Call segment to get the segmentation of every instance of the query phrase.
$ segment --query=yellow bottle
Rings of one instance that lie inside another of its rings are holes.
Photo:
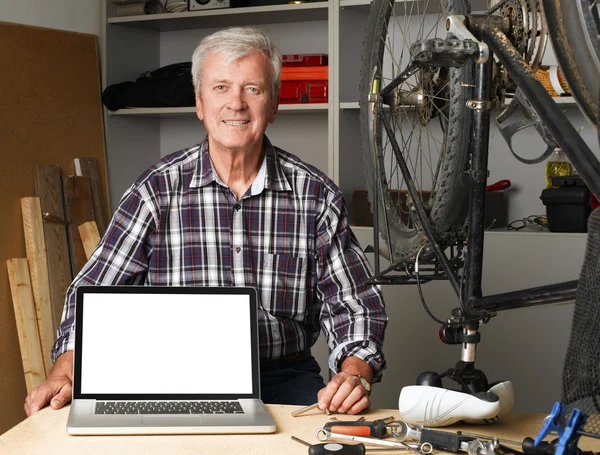
[[[547,188],[551,188],[555,187],[552,183],[552,177],[563,176],[567,176],[572,175],[571,165],[567,157],[561,148],[557,147],[547,161],[545,171]]]

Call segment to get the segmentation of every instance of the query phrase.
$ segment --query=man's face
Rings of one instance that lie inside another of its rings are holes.
[[[271,64],[263,54],[257,51],[230,63],[216,53],[211,53],[206,58],[200,84],[200,94],[196,96],[196,110],[198,118],[203,121],[207,130],[212,151],[222,150],[235,151],[251,151],[262,146],[263,135],[269,123],[274,122],[277,112],[278,100],[272,100]]]

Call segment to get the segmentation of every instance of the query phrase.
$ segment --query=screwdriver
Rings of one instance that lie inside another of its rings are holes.
[[[358,422],[354,421],[340,422],[327,422],[322,428],[332,433],[342,434],[356,436],[368,436],[378,438],[383,438],[388,432],[388,426],[384,420],[377,420],[373,421],[366,421]]]
[[[333,454],[340,455],[365,455],[366,450],[365,445],[361,443],[353,445],[349,444],[331,443],[321,443],[312,445],[294,436],[290,436],[293,440],[309,447],[308,455],[329,455]]]
[[[533,438],[529,437],[524,438],[522,441],[509,440],[481,434],[462,431],[457,432],[466,436],[471,436],[483,439],[487,439],[491,440],[494,439],[501,443],[519,446],[525,455],[552,455],[555,453],[558,442],[558,438],[551,441],[542,441],[536,446]]]

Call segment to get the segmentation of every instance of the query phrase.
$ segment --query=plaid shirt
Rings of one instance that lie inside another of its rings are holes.
[[[221,182],[212,166],[206,140],[199,145],[169,155],[150,168],[126,191],[97,249],[68,289],[63,317],[52,354],[53,361],[65,351],[74,349],[75,290],[80,285],[108,285],[140,283],[156,286],[251,286],[257,288],[259,299],[259,334],[261,359],[275,359],[308,349],[314,344],[321,326],[332,352],[329,364],[335,373],[345,356],[355,356],[368,362],[379,380],[385,363],[381,350],[387,318],[378,287],[366,285],[371,269],[347,223],[347,215],[341,192],[327,176],[295,156],[273,146],[265,137],[265,158],[255,182],[239,200],[228,187]],[[227,315],[223,314],[222,324],[226,324]]]

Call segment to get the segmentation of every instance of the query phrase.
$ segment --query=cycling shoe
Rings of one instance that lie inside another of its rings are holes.
[[[482,423],[486,421],[491,422],[511,410],[514,399],[512,383],[508,382],[501,382],[486,392],[471,394],[430,386],[406,386],[401,391],[399,399],[399,406],[400,418],[408,423],[422,425],[428,427],[442,427],[461,421]]]

